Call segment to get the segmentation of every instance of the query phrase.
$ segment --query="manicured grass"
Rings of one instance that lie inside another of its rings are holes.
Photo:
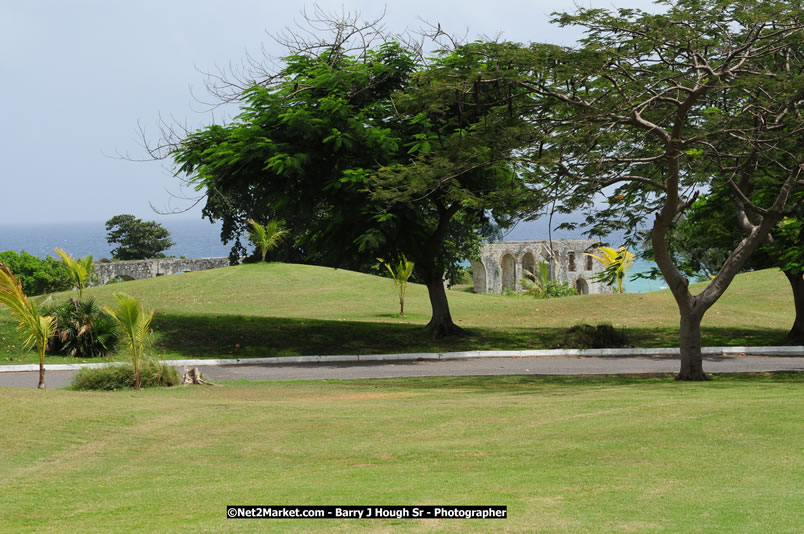
[[[103,303],[113,304],[112,292],[123,291],[142,299],[147,305],[156,309],[154,353],[162,358],[253,357],[316,354],[365,354],[370,353],[553,348],[560,340],[565,330],[575,324],[608,322],[627,330],[632,345],[643,347],[665,347],[678,345],[678,311],[668,290],[646,294],[592,295],[547,300],[474,294],[459,290],[448,292],[454,320],[472,335],[432,341],[424,327],[431,314],[425,287],[414,284],[409,285],[405,317],[395,315],[398,305],[391,280],[347,271],[300,265],[263,264],[240,266],[93,288],[85,292]],[[723,297],[706,315],[703,325],[704,345],[781,345],[793,319],[793,306],[787,281],[777,269],[739,275]],[[36,360],[36,354],[22,354],[6,311],[0,311],[0,364]],[[70,358],[48,357],[48,362],[75,361]],[[67,294],[56,295],[59,301]]]
[[[509,377],[267,383],[100,393],[0,389],[0,530],[8,532],[563,532],[801,532],[804,503],[804,423],[803,375],[777,375],[765,377],[716,377],[709,383],[676,383],[670,379]],[[231,504],[288,505],[507,504],[508,520],[226,520],[224,507]]]

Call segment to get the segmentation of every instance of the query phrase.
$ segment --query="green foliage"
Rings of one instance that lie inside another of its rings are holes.
[[[410,261],[409,262],[403,253],[396,264],[391,264],[380,258],[376,258],[380,263],[385,266],[394,281],[399,300],[400,308],[400,316],[404,316],[404,311],[405,295],[408,281],[413,271],[414,263]]]
[[[23,292],[28,295],[38,295],[66,290],[72,288],[71,274],[64,263],[51,257],[41,259],[22,250],[18,255],[15,251],[0,252],[0,263],[4,264],[21,280]]]
[[[78,391],[95,390],[112,391],[121,389],[134,388],[138,389],[149,387],[170,387],[180,385],[180,379],[177,369],[163,362],[149,362],[141,368],[138,378],[133,364],[113,364],[97,368],[81,368],[72,381],[71,388]]]
[[[779,223],[773,233],[774,241],[764,252],[777,258],[778,266],[784,271],[800,275],[804,273],[804,204],[802,204],[801,213],[798,217],[785,217]]]
[[[265,263],[267,253],[279,246],[282,241],[289,232],[285,227],[285,222],[281,220],[271,220],[266,225],[262,225],[254,220],[250,218],[248,221],[251,228],[249,232],[249,240],[255,245],[261,256],[261,261]]]
[[[472,270],[471,266],[464,267],[459,265],[448,279],[450,284],[450,287],[458,285],[471,285],[474,283]]]
[[[115,320],[103,311],[93,298],[83,301],[69,299],[62,304],[45,310],[47,314],[54,318],[56,325],[55,332],[49,343],[48,352],[76,357],[104,357],[114,351],[119,341],[119,334]]]
[[[604,323],[599,325],[581,324],[575,325],[567,330],[559,343],[555,348],[570,348],[579,349],[602,348],[614,348],[629,347],[628,338],[624,330],[617,329],[610,324]]]
[[[83,290],[90,282],[96,279],[95,268],[93,262],[93,257],[90,255],[75,260],[68,252],[60,248],[55,248],[57,252],[70,273],[74,287],[78,287],[80,300],[82,298]]]
[[[520,280],[522,287],[523,293],[538,299],[557,298],[577,295],[577,291],[566,282],[559,282],[555,280],[551,280],[549,276],[549,267],[546,261],[541,261],[537,264],[535,273],[525,270],[524,272],[526,276]]]
[[[140,375],[143,362],[146,357],[144,350],[147,337],[150,332],[150,324],[154,314],[153,310],[146,310],[138,299],[122,293],[113,293],[118,302],[116,311],[106,305],[103,309],[116,320],[122,329],[128,344],[131,361],[134,370],[135,388],[140,389]]]
[[[140,219],[128,214],[121,214],[113,217],[105,222],[108,244],[118,244],[117,248],[112,250],[112,258],[122,260],[131,260],[166,257],[163,252],[175,244],[171,239],[168,230],[155,221],[144,222]]]

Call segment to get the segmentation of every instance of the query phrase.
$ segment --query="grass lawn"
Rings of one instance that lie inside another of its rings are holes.
[[[240,266],[90,288],[86,294],[108,304],[114,304],[113,292],[123,291],[137,297],[156,310],[154,354],[166,359],[238,357],[242,358],[314,354],[368,354],[372,353],[554,348],[568,327],[583,322],[594,324],[609,322],[626,329],[633,345],[643,347],[670,347],[678,345],[678,311],[669,291],[640,294],[578,296],[559,299],[537,300],[523,296],[478,295],[460,289],[447,292],[454,320],[472,335],[433,341],[424,328],[431,314],[426,288],[416,284],[409,285],[405,317],[397,316],[398,305],[391,280],[348,271],[317,267],[276,263]],[[794,317],[792,300],[787,282],[779,270],[767,270],[738,276],[719,302],[707,314],[702,325],[704,345],[782,345]],[[0,309],[0,364],[38,361],[35,352],[22,353],[7,312]],[[76,361],[70,358],[48,357],[48,362]],[[57,301],[63,300],[67,294],[58,294]]]
[[[716,377],[708,383],[675,383],[671,379],[510,377],[266,383],[102,393],[0,389],[0,532],[400,532],[801,532],[804,527],[804,394],[804,374],[757,377]],[[271,505],[356,505],[383,504],[508,505],[508,520],[226,520],[225,507],[232,504]]]

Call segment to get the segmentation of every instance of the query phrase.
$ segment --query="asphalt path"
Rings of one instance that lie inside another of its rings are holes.
[[[213,381],[246,381],[356,379],[448,376],[565,375],[629,375],[677,373],[679,369],[679,357],[636,356],[632,357],[546,357],[524,358],[475,358],[463,360],[368,361],[288,364],[253,364],[198,366],[205,377]],[[704,370],[708,373],[740,373],[786,371],[804,372],[804,357],[748,356],[704,356]],[[35,388],[38,383],[38,372],[0,373],[0,386],[25,387]],[[68,386],[76,371],[46,371],[46,382],[49,389]]]

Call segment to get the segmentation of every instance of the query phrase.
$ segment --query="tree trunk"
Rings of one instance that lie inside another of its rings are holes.
[[[45,381],[45,370],[43,358],[40,358],[39,378],[38,389],[44,389],[46,388]]]
[[[680,355],[681,361],[679,374],[677,375],[676,380],[694,381],[703,381],[708,379],[703,371],[701,345],[701,325],[702,317],[688,311],[681,309],[680,332]]]
[[[464,333],[464,330],[455,324],[452,320],[443,280],[437,277],[426,282],[432,309],[432,316],[428,326],[431,332],[433,338],[435,338]]]
[[[792,289],[795,308],[795,317],[793,325],[787,337],[788,341],[794,344],[800,344],[804,345],[804,273],[800,274],[795,274],[785,271],[786,278],[787,277]]]

